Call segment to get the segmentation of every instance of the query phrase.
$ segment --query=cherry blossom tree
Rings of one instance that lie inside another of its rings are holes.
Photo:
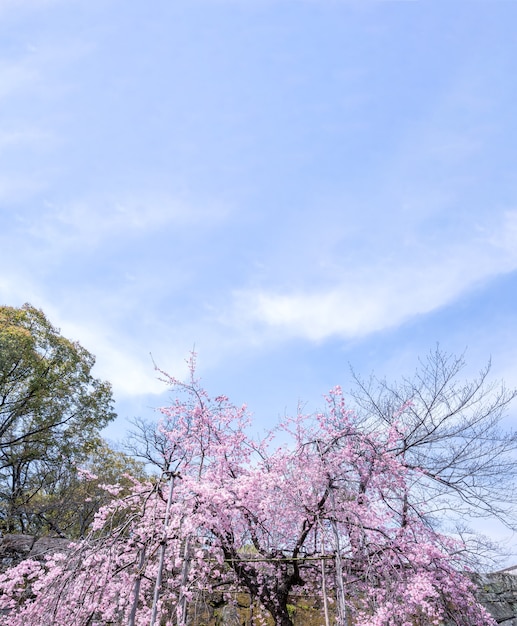
[[[428,521],[421,486],[427,470],[400,454],[412,424],[404,416],[413,409],[408,402],[396,408],[386,428],[366,429],[364,420],[348,409],[341,388],[332,389],[327,398],[327,410],[315,416],[300,414],[285,420],[261,442],[249,435],[250,420],[245,407],[234,407],[224,395],[211,399],[196,380],[193,361],[188,384],[164,376],[178,394],[174,404],[162,410],[159,438],[164,472],[160,478],[134,482],[129,494],[116,485],[105,485],[113,499],[98,513],[90,537],[40,561],[26,560],[0,577],[0,626],[105,625],[112,624],[185,626],[189,621],[189,608],[200,593],[220,593],[230,601],[234,593],[245,591],[271,615],[277,626],[293,626],[288,605],[291,598],[301,594],[334,602],[336,623],[343,626],[407,626],[450,623],[460,626],[491,626],[496,623],[476,601],[470,581],[464,574],[463,543],[440,534]]]

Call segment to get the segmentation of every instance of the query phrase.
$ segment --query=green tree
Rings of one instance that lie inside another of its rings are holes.
[[[48,492],[50,483],[59,481],[59,471],[85,460],[102,445],[99,433],[115,416],[110,383],[92,377],[91,371],[95,361],[94,357],[78,343],[65,339],[40,310],[26,303],[22,308],[0,307],[0,527],[7,532],[33,532],[35,522],[39,529],[42,521],[36,513],[34,504],[42,494]],[[57,532],[49,526],[48,531]]]
[[[87,535],[96,512],[110,501],[113,495],[110,485],[117,485],[121,490],[117,495],[122,497],[130,486],[134,486],[134,480],[143,480],[147,477],[143,464],[124,453],[113,449],[106,441],[100,440],[95,448],[81,460],[77,458],[63,458],[61,463],[43,461],[39,466],[42,470],[38,488],[31,492],[31,496],[25,506],[25,512],[31,520],[31,532],[37,534],[51,533],[63,537],[76,539]]]

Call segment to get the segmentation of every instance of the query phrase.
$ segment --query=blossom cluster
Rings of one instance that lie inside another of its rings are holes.
[[[301,414],[285,420],[260,443],[248,435],[249,418],[244,407],[234,407],[224,395],[211,400],[193,377],[188,385],[169,378],[179,393],[177,401],[163,410],[160,431],[167,439],[163,477],[145,482],[133,480],[131,490],[122,492],[117,485],[105,485],[113,498],[97,515],[89,537],[70,546],[67,553],[51,555],[41,562],[27,560],[0,576],[0,626],[34,626],[127,624],[130,618],[136,626],[148,625],[155,610],[161,623],[182,624],[190,607],[202,593],[245,591],[262,605],[280,626],[292,624],[287,606],[291,593],[320,594],[334,611],[349,615],[356,626],[413,626],[418,623],[441,624],[452,616],[458,626],[491,626],[496,623],[476,601],[469,580],[460,573],[459,546],[436,533],[425,521],[425,510],[412,492],[414,467],[410,471],[393,451],[398,437],[404,436],[399,425],[384,433],[366,433],[347,408],[340,388],[333,389],[328,396],[328,411],[315,417]],[[338,601],[340,587],[345,590],[343,600]],[[155,594],[156,579],[162,581]]]

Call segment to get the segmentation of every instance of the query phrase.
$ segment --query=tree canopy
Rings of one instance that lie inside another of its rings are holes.
[[[55,485],[64,468],[86,459],[102,443],[98,432],[115,417],[110,383],[93,377],[94,356],[78,343],[63,337],[42,312],[29,304],[19,308],[0,306],[0,527],[6,532],[40,532],[46,523],[36,504],[51,486]]]
[[[350,399],[362,428],[368,431],[394,429],[400,434],[391,451],[409,470],[419,472],[413,491],[426,500],[427,520],[437,522],[488,517],[496,518],[512,530],[517,530],[517,523],[515,518],[517,466],[517,431],[504,425],[506,412],[517,392],[490,378],[490,362],[477,375],[467,381],[461,377],[466,364],[463,356],[448,355],[437,347],[421,360],[414,376],[403,378],[397,382],[371,377],[365,381],[355,374],[355,384]]]
[[[473,586],[466,575],[469,546],[459,537],[446,536],[435,527],[436,499],[447,499],[447,493],[475,509],[478,496],[488,505],[481,512],[491,514],[484,490],[473,492],[476,476],[468,477],[468,468],[490,477],[501,462],[510,472],[515,472],[515,437],[499,429],[504,410],[513,395],[478,382],[455,386],[458,362],[443,356],[432,358],[423,374],[424,387],[414,386],[411,399],[400,393],[400,402],[380,403],[369,387],[362,385],[356,400],[363,408],[359,413],[352,410],[339,386],[329,391],[326,410],[316,415],[299,414],[285,419],[260,442],[249,434],[249,416],[245,408],[233,406],[224,395],[211,399],[195,378],[193,362],[189,382],[167,379],[178,394],[174,404],[163,409],[158,441],[163,457],[163,475],[158,479],[134,482],[129,492],[114,484],[103,487],[114,496],[97,514],[90,536],[44,561],[25,561],[0,578],[0,624],[46,626],[77,623],[104,626],[110,624],[185,626],[191,619],[198,601],[217,590],[230,600],[243,592],[269,612],[277,626],[293,626],[288,603],[299,594],[321,598],[328,625],[331,614],[339,626],[399,626],[452,623],[458,626],[494,626],[495,622],[475,598]],[[483,460],[480,470],[465,451],[471,443]],[[499,451],[498,459],[484,454],[485,448]],[[504,520],[505,511],[495,502],[495,513]],[[435,389],[434,400],[421,389]],[[426,444],[437,435],[437,448]]]

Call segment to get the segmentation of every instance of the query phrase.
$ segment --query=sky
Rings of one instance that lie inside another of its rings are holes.
[[[499,1],[191,0],[0,0],[0,304],[20,306],[26,301],[42,309],[67,338],[77,340],[97,357],[94,375],[112,382],[119,417],[105,432],[112,441],[123,438],[132,417],[155,418],[154,408],[167,403],[170,393],[158,379],[153,364],[180,378],[186,374],[185,360],[194,349],[198,356],[198,372],[209,391],[249,405],[257,428],[267,428],[300,403],[316,411],[329,387],[350,384],[350,370],[395,379],[412,372],[422,357],[439,344],[445,352],[466,354],[468,376],[492,359],[494,378],[503,378],[509,387],[517,386],[517,158],[516,3]]]

